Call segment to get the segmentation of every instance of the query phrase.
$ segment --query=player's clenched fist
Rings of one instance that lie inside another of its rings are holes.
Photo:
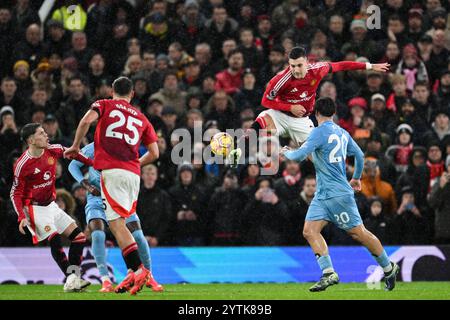
[[[79,148],[72,146],[71,147],[66,149],[64,152],[64,158],[73,159],[79,154],[80,150],[80,148],[78,147]]]
[[[24,228],[29,225],[29,223],[27,219],[26,218],[22,220],[21,220],[19,224],[19,230],[21,233],[25,235],[26,234]]]
[[[291,107],[291,111],[294,115],[298,117],[302,117],[305,114],[306,110],[302,105],[292,105]]]
[[[357,179],[351,179],[350,184],[354,191],[358,192],[361,191],[361,180]]]
[[[96,196],[100,196],[101,194],[99,190],[96,187],[89,183],[90,182],[86,179],[85,179],[81,181],[81,185],[89,192],[93,195]]]

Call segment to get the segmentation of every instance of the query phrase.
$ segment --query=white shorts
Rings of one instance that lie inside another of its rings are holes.
[[[47,239],[50,235],[56,232],[61,235],[67,228],[70,224],[75,223],[74,219],[65,212],[59,208],[56,202],[52,202],[47,206],[42,206],[32,205],[28,206],[28,212],[30,224],[29,228],[31,229],[33,236],[33,242],[36,243],[43,240]]]
[[[308,117],[296,118],[274,109],[269,109],[260,113],[258,117],[262,117],[269,114],[275,125],[277,135],[282,136],[288,134],[293,141],[299,146],[305,141],[314,127],[313,123]]]
[[[136,212],[136,208],[140,185],[140,176],[127,170],[121,169],[108,169],[101,172],[101,192],[103,201],[106,205],[105,212],[107,220],[110,221],[115,220],[121,217],[126,219],[127,218]]]

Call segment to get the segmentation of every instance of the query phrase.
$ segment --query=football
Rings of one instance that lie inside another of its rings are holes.
[[[220,132],[215,134],[212,138],[210,143],[211,147],[211,151],[216,155],[225,156],[225,157],[229,155],[230,151],[233,150],[234,146],[234,142],[232,136],[225,132]]]

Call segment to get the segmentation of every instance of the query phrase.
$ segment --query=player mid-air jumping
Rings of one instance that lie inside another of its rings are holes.
[[[140,291],[149,278],[150,272],[142,263],[138,253],[138,247],[131,233],[127,227],[125,220],[135,213],[140,186],[140,167],[155,160],[159,157],[159,150],[157,144],[157,137],[153,127],[145,116],[129,103],[134,94],[132,81],[126,77],[119,77],[113,83],[113,99],[99,100],[93,103],[91,108],[80,121],[75,136],[73,144],[70,148],[66,150],[65,155],[70,158],[78,154],[81,142],[92,123],[98,120],[96,127],[94,141],[95,147],[94,168],[101,172],[101,195],[106,207],[105,212],[110,228],[120,248],[129,272],[125,278],[114,290],[118,293],[129,291],[133,295]],[[140,158],[139,149],[142,141],[149,151]]]
[[[105,234],[104,229],[107,221],[101,196],[100,195],[100,172],[89,166],[89,176],[86,180],[81,170],[84,165],[81,161],[73,160],[69,166],[69,171],[74,178],[88,190],[87,203],[85,209],[87,223],[91,232],[92,244],[92,251],[101,277],[102,285],[100,292],[113,292],[114,290],[112,283],[109,277],[106,261]],[[151,271],[151,261],[148,244],[141,228],[139,216],[135,213],[125,220],[127,228],[129,229],[137,243],[139,255],[144,265],[150,272],[146,286],[157,292],[163,291],[163,286],[157,283],[153,277]],[[82,153],[91,159],[94,159],[94,143],[90,143],[82,149]]]
[[[24,227],[28,228],[33,236],[33,244],[47,239],[50,246],[52,256],[62,271],[67,277],[64,287],[65,292],[79,291],[91,284],[78,276],[74,268],[79,268],[82,260],[82,252],[87,238],[69,215],[59,208],[55,201],[55,189],[57,160],[63,157],[65,148],[58,144],[49,144],[49,137],[39,123],[31,123],[24,126],[21,131],[21,139],[28,144],[28,148],[19,158],[14,167],[14,180],[10,195],[13,206],[18,215],[19,231],[25,235]],[[64,252],[61,240],[61,234],[71,241],[68,259]],[[77,152],[72,156],[77,160],[87,165],[92,165],[92,160]]]
[[[309,118],[313,110],[316,97],[316,91],[322,79],[329,73],[333,73],[341,71],[358,70],[372,70],[380,72],[386,72],[390,65],[387,63],[375,64],[350,61],[309,63],[305,49],[301,47],[294,47],[290,52],[288,56],[289,67],[284,70],[272,78],[268,84],[264,93],[261,104],[268,109],[260,113],[251,127],[258,136],[260,130],[265,129],[280,136],[288,134],[293,141],[299,146],[306,140],[314,126],[312,121]],[[232,165],[236,165],[242,152],[239,148],[230,152],[230,161]]]
[[[326,242],[321,234],[322,229],[330,222],[344,230],[354,239],[366,247],[374,257],[377,262],[383,269],[385,276],[385,289],[390,291],[394,289],[399,267],[396,263],[390,261],[378,238],[365,228],[360,217],[354,196],[354,191],[361,191],[361,177],[364,165],[364,159],[363,152],[348,133],[333,122],[333,116],[336,111],[335,103],[329,98],[320,98],[315,105],[315,113],[319,126],[313,129],[306,141],[299,149],[292,151],[287,147],[282,148],[281,153],[285,158],[300,162],[306,159],[308,155],[312,154],[312,160],[315,167],[317,179],[317,190],[306,215],[303,234],[315,254],[323,274],[320,280],[310,288],[310,291],[323,291],[329,286],[339,283],[339,278],[333,267]],[[355,169],[350,184],[346,176],[346,155],[355,156]]]

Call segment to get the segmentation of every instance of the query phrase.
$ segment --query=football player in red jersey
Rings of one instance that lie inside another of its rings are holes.
[[[316,91],[322,79],[329,73],[352,70],[373,70],[379,72],[386,72],[390,65],[387,63],[375,64],[351,61],[310,63],[307,57],[306,50],[301,47],[294,47],[289,54],[289,66],[270,80],[263,96],[261,104],[268,109],[260,113],[251,127],[258,135],[260,129],[265,129],[269,132],[279,135],[283,135],[288,134],[295,144],[300,145],[306,140],[314,126],[309,117],[313,110],[316,97]],[[230,152],[231,163],[235,165],[242,151],[238,148]]]
[[[158,139],[153,127],[145,116],[129,103],[134,94],[132,81],[126,77],[119,77],[113,83],[113,99],[99,100],[93,103],[91,108],[80,121],[72,147],[66,150],[65,155],[70,158],[79,153],[81,141],[86,134],[91,124],[98,120],[96,127],[94,142],[95,147],[94,160],[94,168],[101,171],[101,192],[105,207],[105,212],[110,228],[120,247],[129,272],[125,279],[114,289],[118,293],[129,291],[133,295],[140,291],[150,275],[150,271],[142,265],[137,249],[137,245],[132,235],[126,226],[125,219],[135,213],[140,184],[140,167],[156,160],[159,156],[159,150],[157,144]],[[140,158],[138,149],[142,141],[149,151]]]
[[[26,226],[32,235],[34,244],[47,239],[50,245],[53,258],[67,277],[64,287],[65,292],[78,291],[87,287],[90,283],[80,278],[73,267],[79,268],[82,260],[82,253],[86,238],[75,222],[69,215],[59,208],[55,201],[56,195],[55,188],[57,159],[62,158],[65,148],[58,144],[49,144],[48,136],[40,124],[36,123],[31,123],[24,126],[21,132],[21,138],[27,143],[28,148],[18,159],[14,167],[14,180],[10,195],[13,206],[18,215],[19,231],[24,235]],[[71,242],[68,259],[62,247],[61,240],[61,235],[67,237]],[[73,157],[87,165],[92,164],[92,160],[77,152]]]

